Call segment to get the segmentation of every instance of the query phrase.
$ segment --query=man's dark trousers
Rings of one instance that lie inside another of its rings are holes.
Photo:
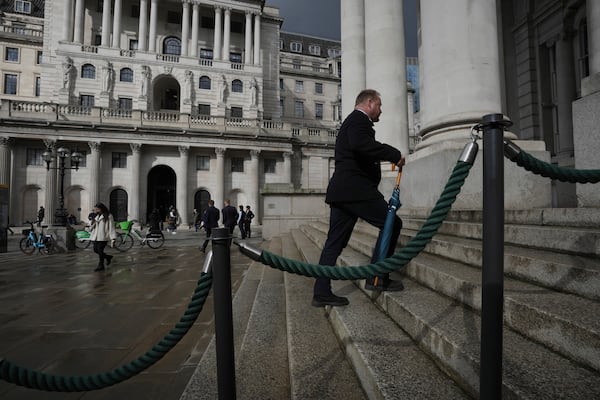
[[[380,234],[375,248],[377,248],[381,239],[381,231],[385,223],[388,211],[388,204],[383,198],[354,202],[334,203],[330,204],[330,222],[328,236],[321,254],[319,265],[335,265],[338,257],[349,242],[354,227],[359,217],[380,230]],[[314,295],[319,296],[327,296],[331,294],[331,281],[327,278],[316,278],[314,289]],[[387,256],[394,254],[395,249],[402,226],[402,222],[400,218],[396,216]]]

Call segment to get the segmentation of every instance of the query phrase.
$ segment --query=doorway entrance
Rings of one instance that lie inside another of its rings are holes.
[[[158,210],[162,221],[165,220],[169,207],[176,205],[176,175],[173,169],[164,165],[160,165],[152,168],[149,173],[147,185],[148,189],[147,194],[147,219],[154,209]]]

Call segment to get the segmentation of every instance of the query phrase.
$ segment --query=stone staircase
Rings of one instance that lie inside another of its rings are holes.
[[[236,347],[238,398],[259,399],[355,399],[435,399],[478,398],[481,294],[481,212],[452,211],[430,244],[403,271],[391,275],[404,281],[405,290],[398,293],[376,293],[364,290],[364,282],[334,281],[335,293],[349,297],[350,305],[346,307],[319,309],[311,308],[312,279],[279,272],[254,263],[235,300]],[[600,399],[600,214],[595,210],[552,210],[506,212],[505,243],[503,399]],[[287,257],[317,263],[326,235],[328,221],[314,221],[270,241],[269,250]],[[359,221],[349,244],[338,261],[341,266],[368,264],[378,230]],[[414,236],[428,215],[425,210],[401,210],[404,224],[400,241],[401,246]],[[203,379],[200,387],[206,388],[214,378],[214,349],[208,349],[198,371],[212,371],[213,378]],[[240,296],[245,285],[253,288],[244,300]],[[206,397],[187,398],[216,398],[214,392]]]

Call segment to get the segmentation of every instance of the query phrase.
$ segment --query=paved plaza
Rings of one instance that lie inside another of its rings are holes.
[[[197,249],[204,237],[204,232],[181,231],[176,235],[165,233],[166,242],[162,248],[155,250],[137,245],[125,253],[108,250],[116,256],[106,272],[92,272],[97,264],[97,256],[90,248],[62,254],[25,256],[18,248],[20,229],[15,229],[15,236],[9,236],[8,252],[0,255],[0,356],[18,365],[51,374],[69,376],[102,373],[128,363],[151,349],[177,322],[185,310],[198,281],[205,256]],[[162,359],[142,373],[123,382],[100,390],[76,393],[53,393],[24,388],[0,380],[0,399],[158,399],[162,400],[179,399],[213,334],[213,305],[211,292],[196,323],[183,339]],[[250,263],[234,246],[231,252],[233,292],[237,290]],[[260,246],[260,238],[252,238],[249,242]]]

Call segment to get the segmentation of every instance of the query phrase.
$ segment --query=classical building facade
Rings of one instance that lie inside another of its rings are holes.
[[[420,141],[409,158],[403,176],[403,207],[433,207],[465,143],[470,139],[471,127],[487,114],[502,113],[514,123],[506,137],[512,138],[525,150],[542,159],[563,167],[600,168],[597,155],[600,150],[599,124],[600,90],[600,2],[593,0],[484,0],[478,1],[459,0],[450,2],[421,1],[418,8],[419,78],[420,109],[418,121]],[[370,3],[365,0],[346,0],[341,3],[342,62],[345,71],[342,77],[343,103],[348,108],[353,93],[361,86],[381,87],[385,109],[389,110],[390,100],[399,111],[404,109],[402,96],[394,100],[394,93],[402,93],[406,90],[403,64],[403,12],[401,2],[388,0]],[[553,207],[600,207],[600,188],[596,185],[563,184],[535,176],[507,162],[505,170],[505,207],[513,209]],[[393,115],[384,111],[376,133],[387,142],[406,149],[409,145],[404,113]],[[481,208],[481,154],[454,207],[476,209]]]
[[[3,56],[0,119],[0,183],[10,186],[10,223],[33,219],[39,205],[56,210],[62,182],[66,210],[84,221],[94,202],[105,201],[118,220],[133,219],[144,221],[153,209],[164,210],[172,204],[180,211],[183,225],[189,223],[193,208],[202,210],[211,198],[220,206],[228,197],[234,205],[251,205],[259,221],[264,213],[260,192],[268,187],[322,191],[328,182],[332,148],[339,119],[339,42],[285,35],[280,33],[281,19],[276,8],[267,7],[262,0],[202,1],[113,0],[4,1],[0,45]],[[52,159],[48,169],[42,153],[62,147],[85,155],[78,170],[66,170],[63,180],[56,169],[57,161]],[[304,92],[293,90],[300,75],[306,84]],[[290,45],[307,39],[306,53]],[[323,46],[318,54],[312,44]],[[301,59],[299,69],[295,66],[296,59]]]

